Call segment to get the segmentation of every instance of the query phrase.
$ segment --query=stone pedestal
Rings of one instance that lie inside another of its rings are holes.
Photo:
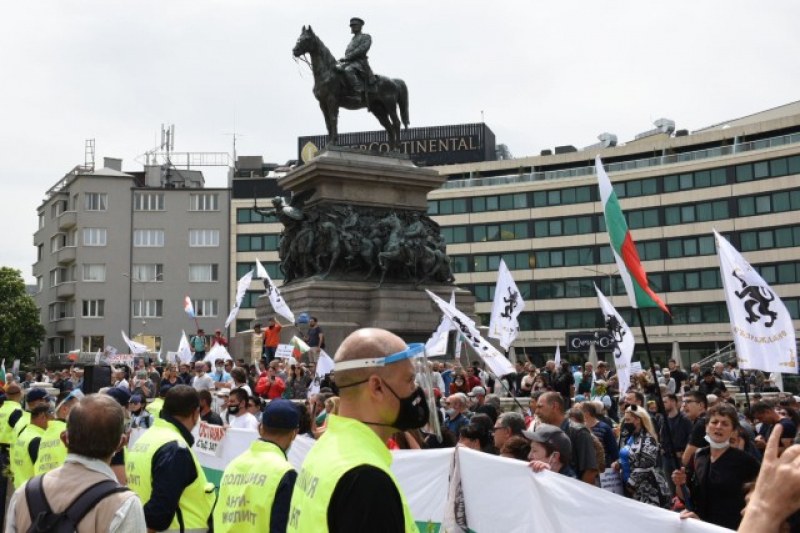
[[[342,340],[354,330],[365,327],[377,327],[389,330],[399,335],[407,342],[425,342],[436,328],[441,318],[440,312],[424,291],[428,289],[447,301],[455,289],[457,307],[468,315],[474,315],[475,299],[470,293],[451,284],[432,281],[418,284],[413,281],[386,280],[381,286],[377,275],[365,280],[364,273],[339,275],[335,273],[329,276],[313,276],[294,280],[280,287],[281,294],[296,316],[304,312],[317,317],[325,334],[326,350],[332,356]],[[330,205],[345,205],[395,213],[406,217],[409,213],[425,214],[427,210],[427,193],[441,186],[444,179],[436,171],[417,167],[409,160],[401,156],[381,155],[337,149],[324,151],[305,165],[279,179],[280,186],[296,195],[314,189],[304,208],[311,212],[315,209],[323,210]],[[263,323],[272,312],[267,296],[261,296],[257,306],[257,314]],[[299,331],[293,327],[285,327],[283,343]]]

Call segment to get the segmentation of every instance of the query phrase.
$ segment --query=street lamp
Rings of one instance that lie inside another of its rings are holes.
[[[612,279],[614,275],[619,274],[619,270],[615,270],[612,272],[607,273],[596,269],[587,267],[583,267],[583,269],[594,273],[600,275],[608,277],[609,283],[609,296],[614,296],[613,285],[613,279]]]

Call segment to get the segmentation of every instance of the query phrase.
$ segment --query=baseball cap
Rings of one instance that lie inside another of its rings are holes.
[[[143,402],[143,397],[139,394],[135,394],[130,397],[130,399],[129,403],[139,404]]]
[[[297,429],[299,426],[299,413],[298,408],[289,400],[281,399],[277,399],[270,402],[263,411],[261,424],[266,428],[285,429]]]
[[[46,390],[42,388],[33,388],[27,393],[26,399],[28,402],[35,401],[48,398],[48,394]]]
[[[525,430],[521,433],[529,440],[543,444],[548,444],[554,448],[554,450],[559,452],[561,464],[569,464],[571,460],[571,450],[572,446],[569,437],[559,427],[547,424],[541,424],[533,432]]]
[[[486,396],[486,389],[480,386],[475,386],[468,394],[469,397],[482,396]]]
[[[115,399],[121,406],[126,407],[130,401],[131,397],[129,392],[123,388],[117,387],[112,387],[105,391],[105,393]]]

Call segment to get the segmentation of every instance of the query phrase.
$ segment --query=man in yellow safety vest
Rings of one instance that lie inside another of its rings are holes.
[[[218,501],[214,511],[214,532],[219,533],[285,531],[287,522],[290,502],[297,474],[285,455],[298,432],[300,415],[298,408],[290,400],[276,399],[269,403],[263,412],[259,428],[260,439],[252,443],[249,450],[236,458],[226,467],[221,480]]]
[[[34,406],[30,416],[30,423],[22,430],[11,448],[11,460],[10,469],[13,476],[14,489],[18,488],[34,475],[34,465],[38,457],[41,441],[48,426],[49,420],[53,418],[54,412],[48,404]]]
[[[419,533],[406,499],[390,469],[392,458],[385,441],[395,432],[421,428],[428,422],[430,413],[424,392],[415,382],[416,373],[411,359],[424,352],[424,345],[407,346],[401,338],[385,330],[374,328],[366,328],[354,332],[343,341],[335,356],[336,381],[340,391],[339,415],[328,414],[327,430],[304,459],[293,493],[287,528],[287,532],[353,532],[370,531]]]

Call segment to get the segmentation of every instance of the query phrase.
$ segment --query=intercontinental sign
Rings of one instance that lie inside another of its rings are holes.
[[[412,128],[401,131],[400,152],[408,156],[419,166],[430,166],[488,161],[495,159],[495,137],[492,131],[483,123],[417,128]],[[389,152],[389,147],[386,131],[381,130],[339,134],[339,145],[353,149],[382,153]],[[327,139],[326,135],[298,137],[298,159],[305,163],[315,156],[321,148],[325,146]]]

